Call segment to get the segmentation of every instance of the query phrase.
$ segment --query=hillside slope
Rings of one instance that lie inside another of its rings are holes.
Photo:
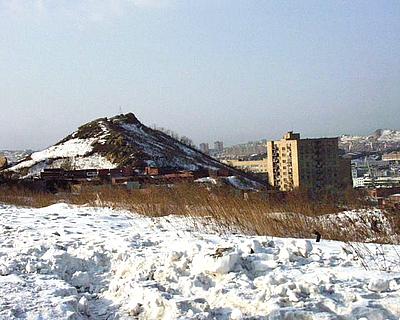
[[[83,125],[74,132],[55,145],[41,151],[33,153],[22,161],[7,170],[25,177],[36,176],[45,168],[84,169],[95,169],[114,168],[128,166],[146,166],[167,167],[180,170],[217,169],[228,169],[231,175],[245,175],[244,173],[225,165],[163,133],[143,125],[132,113],[108,118],[101,118]]]
[[[369,135],[365,136],[358,136],[342,135],[339,140],[339,147],[347,151],[354,152],[382,151],[388,151],[398,149],[400,148],[400,131],[387,129],[379,129]]]

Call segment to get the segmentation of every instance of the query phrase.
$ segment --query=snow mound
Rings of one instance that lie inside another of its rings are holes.
[[[398,319],[400,315],[400,264],[390,272],[378,269],[366,271],[361,260],[341,242],[324,241],[317,243],[307,239],[278,239],[228,234],[222,236],[193,228],[193,224],[185,218],[174,216],[159,218],[147,218],[123,211],[57,204],[43,209],[18,208],[4,205],[0,207],[0,319],[183,319]],[[400,246],[379,246],[387,261],[396,258]],[[366,249],[374,253],[375,244],[367,244]]]

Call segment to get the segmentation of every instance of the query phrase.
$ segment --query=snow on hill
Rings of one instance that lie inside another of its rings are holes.
[[[366,136],[358,136],[342,135],[339,140],[339,146],[343,149],[350,151],[358,151],[362,152],[369,151],[383,151],[400,148],[400,131],[385,129],[379,129],[370,135]]]
[[[44,168],[91,169],[113,168],[125,166],[146,165],[153,165],[159,167],[172,167],[178,170],[215,169],[227,168],[232,175],[243,175],[240,171],[231,168],[217,161],[161,132],[147,127],[138,121],[133,113],[109,118],[103,118],[87,123],[58,143],[42,151],[33,153],[25,159],[7,170],[19,173],[22,177],[38,175]]]
[[[341,141],[342,143],[351,142],[371,141],[392,142],[400,142],[400,131],[384,129],[377,129],[373,134],[366,136],[358,136],[342,135],[341,137]]]
[[[372,256],[365,256],[363,260],[344,243],[323,240],[319,244],[309,240],[243,236],[239,234],[219,236],[205,226],[203,230],[194,229],[193,222],[180,217],[147,218],[123,211],[58,204],[46,208],[36,209],[0,205],[0,319],[7,319],[167,319],[379,319],[399,319],[400,281],[399,246],[384,246],[366,245]],[[363,269],[362,263],[367,263],[371,270]]]
[[[382,129],[375,132],[378,141],[393,142],[400,142],[400,131],[392,130],[387,130],[389,129],[382,130]]]
[[[35,175],[39,174],[41,170],[47,167],[56,168],[65,166],[68,162],[68,165],[74,168],[93,168],[97,167],[102,168],[112,168],[117,167],[105,158],[95,154],[87,155],[93,150],[92,144],[97,140],[93,139],[71,139],[42,151],[32,153],[27,159],[13,166],[10,170],[15,171],[29,168],[29,172],[31,175]]]

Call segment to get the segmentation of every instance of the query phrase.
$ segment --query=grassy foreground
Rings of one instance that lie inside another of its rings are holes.
[[[203,186],[190,184],[183,184],[170,187],[155,187],[144,189],[127,191],[119,188],[105,188],[87,189],[79,193],[62,192],[55,194],[39,192],[16,186],[12,187],[0,186],[0,202],[22,206],[43,207],[62,201],[73,204],[109,207],[128,210],[150,217],[164,216],[172,214],[188,217],[194,223],[202,223],[210,218],[217,232],[242,232],[248,234],[289,237],[314,238],[316,232],[320,233],[323,239],[347,241],[390,243],[398,243],[400,231],[400,215],[395,213],[387,212],[378,217],[365,214],[373,210],[362,200],[362,195],[350,190],[340,198],[324,195],[317,198],[311,198],[304,192],[292,192],[283,196],[261,193],[249,193],[245,194],[224,188],[207,188]],[[334,215],[346,210],[358,210],[358,215],[342,216],[340,220],[336,219]],[[197,219],[201,217],[206,219]]]

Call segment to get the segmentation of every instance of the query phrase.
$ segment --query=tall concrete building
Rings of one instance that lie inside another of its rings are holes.
[[[214,143],[214,147],[215,151],[219,153],[222,152],[223,152],[224,147],[223,142],[224,141],[215,141]]]
[[[209,154],[209,144],[207,143],[201,143],[199,146],[201,152],[203,152],[205,154]]]
[[[339,158],[338,138],[300,139],[300,133],[288,132],[280,141],[267,141],[267,171],[269,184],[283,191],[289,191],[298,188],[307,188],[315,191],[326,190],[336,190],[343,187],[351,181],[351,172],[350,161]]]

